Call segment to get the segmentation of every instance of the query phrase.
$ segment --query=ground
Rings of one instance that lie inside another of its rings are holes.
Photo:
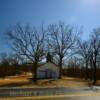
[[[54,86],[59,87],[69,87],[73,88],[78,87],[82,87],[88,85],[88,82],[83,79],[76,78],[66,77],[62,77],[62,79],[52,80],[39,80],[38,79],[37,84],[35,84],[28,79],[32,76],[20,75],[21,76],[18,75],[16,76],[10,76],[5,78],[1,78],[0,81],[0,86],[17,86],[28,87],[26,86],[30,87],[28,86],[33,87],[47,87],[45,86],[50,87],[56,87]]]
[[[31,80],[30,82],[30,78],[32,78],[32,75],[28,74],[30,75],[22,75],[24,74],[21,75],[11,76],[3,78],[0,78],[0,84],[1,88],[3,86],[17,86],[28,87],[26,86],[30,87],[28,86],[33,87],[70,87],[68,88],[72,87],[70,88],[84,87],[89,85],[89,81],[87,81],[84,79],[77,78],[71,77],[62,77],[62,79],[52,80],[46,80],[48,79],[42,80],[38,80],[36,84],[34,84]],[[98,86],[100,86],[100,80],[98,80],[96,84]]]
[[[53,100],[51,99],[60,100],[67,100],[65,99],[72,100],[100,100],[100,88],[95,89],[88,87],[88,81],[84,80],[84,79],[68,77],[62,77],[62,79],[54,80],[39,80],[38,79],[37,84],[34,84],[31,80],[30,82],[31,75],[15,75],[17,76],[12,76],[4,78],[1,78],[0,81],[0,85],[2,88],[0,88],[0,95],[4,92],[5,95],[9,95],[10,93],[19,93],[18,89],[21,91],[19,92],[23,94],[26,93],[31,96],[19,97],[9,97],[5,99],[0,97],[0,100]],[[14,86],[14,87],[16,86],[15,90],[11,90],[13,91],[11,92],[9,89],[12,87],[6,88],[2,86]],[[35,93],[37,95],[30,95],[31,93]],[[99,85],[100,81],[99,82],[98,80],[97,85]],[[5,94],[6,93],[8,94]]]

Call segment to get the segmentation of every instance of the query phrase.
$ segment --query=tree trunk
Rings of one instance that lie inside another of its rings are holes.
[[[62,71],[62,58],[60,58],[59,65],[59,79],[61,79]]]
[[[37,80],[37,62],[34,63],[34,64],[33,77],[33,81],[36,82]]]
[[[91,66],[90,75],[90,79],[92,82],[93,78],[93,61],[94,60],[90,59],[90,68]]]
[[[93,71],[93,86],[95,84],[97,80],[96,77],[96,72],[97,68],[95,60],[93,63],[94,70]]]
[[[97,51],[95,49],[94,57],[93,66],[94,64],[93,68],[94,66],[93,78],[94,80],[93,85],[96,83],[97,79],[96,78],[97,66]]]
[[[86,70],[86,75],[85,79],[87,80],[89,78],[88,69],[88,61],[86,59],[86,66],[85,64]]]

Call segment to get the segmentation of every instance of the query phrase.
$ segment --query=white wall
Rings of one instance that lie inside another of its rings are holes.
[[[54,64],[50,62],[47,63],[41,66],[37,69],[37,78],[45,78],[45,71],[47,70],[51,70],[51,71],[55,73],[51,75],[55,78],[58,78],[59,76],[59,70],[58,66],[57,66]]]

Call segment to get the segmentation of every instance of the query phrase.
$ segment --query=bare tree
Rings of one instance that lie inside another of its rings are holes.
[[[93,68],[92,72],[93,70],[92,76],[93,80],[93,84],[95,84],[97,79],[96,78],[97,62],[98,57],[99,59],[100,53],[100,28],[96,28],[98,29],[94,29],[90,39],[91,45],[91,64],[93,65],[91,65]]]
[[[52,49],[52,51],[55,55],[56,56],[58,57],[58,62],[60,70],[60,73],[59,78],[61,78],[62,68],[62,64],[64,59],[70,52],[76,42],[79,32],[78,33],[76,29],[75,31],[74,28],[69,26],[70,25],[64,25],[64,23],[59,23],[58,25],[54,24],[50,25],[48,29],[49,30],[50,40],[50,45]]]
[[[16,54],[25,59],[27,60],[25,61],[29,61],[33,63],[33,73],[34,81],[36,81],[37,70],[38,64],[42,59],[43,55],[44,57],[45,42],[46,32],[43,27],[43,24],[40,30],[38,30],[34,27],[35,28],[31,28],[29,25],[23,26],[22,26],[19,24],[17,24],[13,29],[7,32],[6,31],[6,35],[10,41],[11,45],[11,47],[14,51]]]
[[[91,52],[90,51],[91,49],[89,41],[83,41],[80,39],[79,38],[78,43],[77,47],[78,45],[77,49],[77,53],[84,59],[85,63],[86,73],[86,77],[84,78],[88,79],[89,78],[88,73],[88,68],[90,55]]]
[[[2,66],[7,66],[8,68],[9,64],[9,59],[7,53],[3,52],[5,53],[1,53],[0,56],[0,61]]]

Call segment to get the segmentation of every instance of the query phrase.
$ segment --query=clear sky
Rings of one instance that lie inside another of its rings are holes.
[[[3,35],[4,31],[8,28],[9,25],[14,25],[18,23],[25,24],[30,24],[34,26],[40,26],[42,22],[43,23],[46,25],[50,24],[51,23],[57,23],[60,21],[66,22],[64,23],[67,24],[76,25],[79,27],[84,26],[84,34],[83,38],[87,38],[89,33],[90,32],[91,32],[93,28],[100,27],[100,0],[0,0],[0,52],[10,51],[6,44],[6,42],[4,39]]]

